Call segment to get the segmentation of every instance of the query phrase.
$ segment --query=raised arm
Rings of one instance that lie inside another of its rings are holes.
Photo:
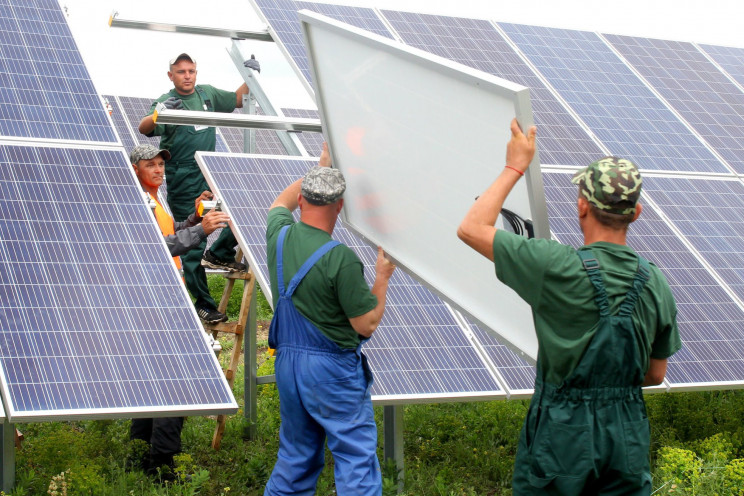
[[[385,254],[381,247],[378,247],[378,254],[375,268],[376,270],[376,277],[371,291],[377,298],[377,304],[374,309],[364,314],[354,318],[349,319],[352,326],[357,333],[367,338],[371,336],[378,326],[383,316],[386,302],[386,295],[389,280],[395,270],[395,266],[390,260],[385,257]]]
[[[490,260],[494,260],[492,244],[496,229],[494,225],[501,211],[504,201],[516,183],[528,168],[535,152],[536,127],[532,126],[525,135],[514,118],[511,123],[511,139],[507,145],[506,164],[498,177],[486,191],[480,195],[468,212],[458,228],[457,234],[460,239],[472,248]]]
[[[298,206],[298,199],[301,189],[302,177],[288,186],[275,200],[270,207],[269,210],[281,206],[293,212]],[[328,144],[324,142],[318,165],[322,167],[330,167],[331,163],[330,156],[327,145]]]

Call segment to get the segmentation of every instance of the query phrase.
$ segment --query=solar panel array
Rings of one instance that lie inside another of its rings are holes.
[[[117,143],[116,137],[67,24],[56,0],[30,0],[25,2],[3,2],[0,6],[0,75],[0,136],[85,141],[100,143]]]
[[[380,326],[365,347],[376,378],[372,389],[374,400],[384,402],[427,400],[456,397],[498,397],[506,394],[495,378],[493,370],[497,366],[479,353],[464,333],[455,316],[441,300],[402,271],[396,271],[390,282],[385,315]],[[316,163],[317,159],[285,158],[247,155],[229,156],[200,152],[196,157],[212,188],[219,193],[237,230],[236,235],[249,256],[251,265],[266,295],[271,298],[265,246],[266,211],[279,193]],[[364,263],[367,282],[373,284],[376,251],[351,232],[339,221],[332,236],[352,248]],[[520,389],[521,383],[506,383],[508,389]],[[509,351],[512,357],[511,365],[519,360]],[[510,380],[514,374],[504,373]]]
[[[285,0],[251,0],[272,28],[272,35],[309,82],[308,64],[296,11],[305,8],[358,27],[375,26],[373,31],[435,54],[529,87],[535,121],[538,125],[538,147],[543,167],[551,230],[556,239],[578,247],[584,241],[575,218],[576,192],[564,167],[577,168],[609,153],[634,160],[645,174],[644,197],[648,203],[640,220],[631,228],[629,244],[660,267],[669,280],[679,305],[679,323],[685,347],[671,359],[667,379],[673,389],[742,384],[741,321],[744,307],[742,250],[744,206],[741,202],[744,114],[744,49],[668,41],[387,10],[373,10],[384,28],[369,18],[370,9]],[[478,328],[471,331],[507,381],[509,392],[530,390],[535,370],[510,352],[499,356],[503,347]]]
[[[0,2],[1,59],[0,92],[0,234],[0,385],[5,413],[10,421],[220,413],[236,412],[237,405],[164,242],[122,146],[135,138],[128,132],[121,143],[106,109],[89,76],[56,0]],[[121,107],[119,101],[109,99],[111,112]],[[125,122],[117,116],[116,123],[121,130]]]

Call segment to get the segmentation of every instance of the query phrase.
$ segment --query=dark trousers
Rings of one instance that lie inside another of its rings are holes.
[[[196,299],[195,306],[198,308],[205,307],[216,309],[217,305],[209,292],[207,282],[205,269],[201,264],[202,257],[207,245],[206,239],[198,247],[181,256],[182,267],[184,272],[184,278],[186,286],[190,293]],[[217,239],[211,246],[210,249],[217,258],[224,260],[235,259],[235,248],[237,245],[237,241],[230,228],[224,228],[221,232]]]
[[[149,453],[142,459],[141,468],[146,471],[153,472],[164,464],[172,468],[174,464],[173,457],[181,451],[181,433],[184,422],[184,417],[162,417],[160,418],[145,418],[132,420],[130,430],[130,440],[139,439],[147,443],[149,447]]]

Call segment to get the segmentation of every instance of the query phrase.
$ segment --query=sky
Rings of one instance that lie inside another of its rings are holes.
[[[167,76],[168,60],[183,52],[189,53],[197,62],[198,82],[234,91],[242,82],[227,51],[231,45],[230,40],[214,37],[108,27],[108,19],[115,10],[121,19],[263,32],[267,27],[261,23],[249,0],[214,0],[210,2],[185,0],[59,0],[99,93],[123,96],[156,97],[172,88]],[[464,17],[655,38],[744,47],[744,30],[740,27],[744,14],[744,0],[718,0],[711,2],[696,0],[534,0],[527,1],[477,0],[436,1],[428,0],[335,0],[331,3]],[[271,42],[245,41],[244,53],[254,53],[261,64],[260,83],[274,104],[283,107],[313,108],[313,103],[279,50]]]

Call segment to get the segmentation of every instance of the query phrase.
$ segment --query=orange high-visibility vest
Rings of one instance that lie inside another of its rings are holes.
[[[149,196],[155,201],[156,205],[154,212],[157,222],[163,235],[166,236],[175,234],[174,222],[173,219],[162,206],[157,199],[150,194]],[[180,271],[181,268],[181,261],[179,256],[175,256],[173,259],[176,266]]]

